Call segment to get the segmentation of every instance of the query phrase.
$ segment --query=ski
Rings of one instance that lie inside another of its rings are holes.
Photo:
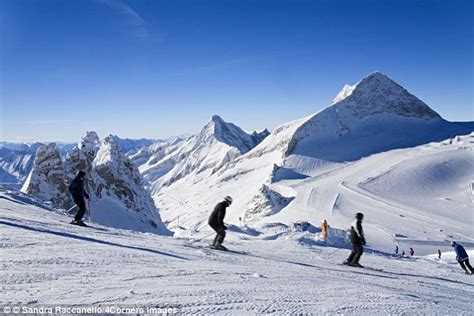
[[[229,249],[222,246],[224,248],[217,248],[211,244],[209,244],[209,248],[214,250],[218,250],[219,251],[232,253],[244,255],[249,254],[246,252],[242,252],[233,250],[229,250]]]
[[[342,264],[338,264],[338,265],[354,268],[356,268],[370,270],[379,272],[383,272],[385,270],[378,268],[369,267],[363,266],[359,267],[357,266],[353,266],[346,264],[340,263]]]
[[[92,229],[100,231],[105,231],[103,232],[109,231],[105,228],[101,227],[97,227],[85,224],[83,225],[78,224],[74,222],[69,222],[69,224],[80,227]]]
[[[82,227],[91,227],[89,226],[84,223],[80,224],[74,221],[71,221],[69,224]]]

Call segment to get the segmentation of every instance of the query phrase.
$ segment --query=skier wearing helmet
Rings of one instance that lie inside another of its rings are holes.
[[[364,215],[361,213],[357,213],[355,216],[356,220],[352,223],[351,227],[351,231],[350,236],[351,234],[352,251],[350,255],[343,264],[357,267],[364,267],[358,263],[363,253],[363,247],[366,243],[362,227],[362,222]]]
[[[223,250],[228,250],[222,244],[225,238],[227,228],[224,224],[224,219],[226,212],[226,208],[230,206],[233,200],[230,196],[226,196],[223,201],[218,203],[215,207],[209,218],[209,224],[217,234],[211,247],[216,249]]]

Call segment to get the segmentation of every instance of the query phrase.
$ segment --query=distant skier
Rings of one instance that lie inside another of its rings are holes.
[[[399,251],[399,249],[398,244],[395,249],[395,254],[398,255]]]
[[[442,253],[440,249],[438,249],[438,259],[441,259]]]
[[[405,256],[405,251],[403,250],[401,255],[404,256]]]
[[[454,241],[451,244],[456,254],[456,259],[461,266],[463,270],[464,270],[466,274],[473,274],[474,270],[472,266],[471,266],[469,262],[469,258],[467,253],[462,245],[458,244]]]
[[[344,263],[344,264],[357,267],[363,267],[359,262],[360,258],[363,253],[363,247],[366,243],[362,227],[362,222],[364,215],[361,213],[357,213],[355,216],[356,220],[352,223],[351,228],[351,235],[352,251],[350,255]]]
[[[82,220],[85,213],[86,209],[85,199],[89,199],[89,194],[84,190],[85,171],[79,171],[76,176],[72,181],[69,186],[69,190],[72,196],[75,203],[79,209],[76,214],[73,221],[70,223],[76,225],[83,226],[87,226]]]
[[[224,223],[224,219],[226,212],[226,208],[232,204],[233,200],[230,196],[226,196],[223,201],[217,204],[214,209],[209,218],[208,224],[215,230],[217,234],[211,247],[216,249],[223,250],[228,250],[222,244],[225,238],[227,228]]]
[[[327,237],[328,225],[326,220],[324,219],[321,224],[321,228],[322,232],[321,231],[322,240],[325,241],[326,241]]]
[[[414,252],[414,248],[411,247],[409,248],[410,256],[414,256],[415,250]]]

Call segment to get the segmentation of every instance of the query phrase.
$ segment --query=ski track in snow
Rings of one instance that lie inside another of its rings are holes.
[[[232,241],[227,244],[230,249],[247,253],[239,254],[212,250],[207,247],[208,241],[193,242],[189,240],[108,228],[101,230],[68,225],[69,218],[34,206],[16,203],[12,197],[5,196],[0,201],[0,241],[2,250],[0,276],[1,284],[0,305],[28,304],[129,304],[176,308],[184,313],[214,314],[260,314],[265,313],[288,314],[323,313],[360,314],[471,314],[473,309],[474,277],[462,274],[461,268],[451,261],[444,264],[421,257],[397,258],[382,254],[366,253],[360,261],[369,267],[380,268],[384,271],[338,266],[348,255],[349,250],[305,245],[291,240],[268,240]]]

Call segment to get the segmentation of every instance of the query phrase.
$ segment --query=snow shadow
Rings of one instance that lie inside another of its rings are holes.
[[[22,205],[26,205],[25,203],[18,201],[15,200],[7,197],[5,196],[0,196],[0,199],[4,199],[8,201]]]
[[[249,235],[253,237],[255,237],[261,235],[261,232],[257,231],[257,230],[247,226],[241,227],[231,224],[227,226],[230,232],[231,231],[238,233]]]
[[[183,257],[173,254],[163,252],[153,249],[135,246],[125,245],[117,243],[111,242],[89,237],[86,237],[70,233],[64,232],[60,232],[51,230],[35,228],[20,224],[7,222],[0,220],[0,224],[12,227],[19,228],[32,231],[37,232],[45,233],[57,236],[79,240],[83,241],[92,242],[105,245],[118,247],[147,252],[160,255],[171,257],[177,259],[186,260],[190,259]]]
[[[358,275],[373,276],[379,278],[391,279],[396,280],[400,277],[406,277],[404,276],[427,279],[430,279],[452,283],[460,284],[472,287],[474,285],[460,281],[441,277],[424,275],[420,275],[408,273],[404,273],[388,271],[385,270],[381,271],[375,271],[378,273],[369,273],[366,271],[372,271],[368,267],[365,272],[363,268],[361,271],[355,271],[352,269],[344,268],[346,269],[339,269],[319,266],[317,265],[290,260],[281,259],[277,258],[272,258],[264,256],[252,254],[246,254],[248,255],[257,258],[290,264],[305,267],[336,272],[358,274]]]

